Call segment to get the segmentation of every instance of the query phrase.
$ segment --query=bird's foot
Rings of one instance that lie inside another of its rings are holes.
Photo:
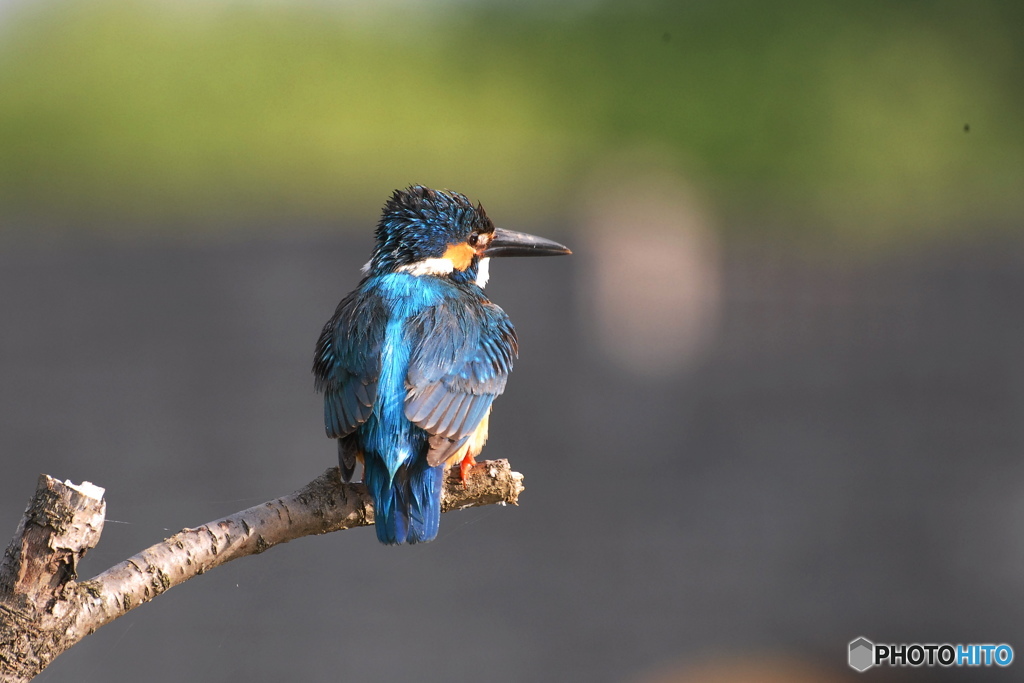
[[[464,488],[468,486],[466,482],[469,472],[476,463],[475,457],[468,453],[466,455],[462,460],[459,466],[459,478]]]

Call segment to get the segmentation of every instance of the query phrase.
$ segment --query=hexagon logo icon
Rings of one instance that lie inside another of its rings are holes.
[[[849,643],[848,656],[848,660],[849,666],[859,672],[863,672],[873,666],[874,652],[874,644],[870,641],[863,637],[859,637]]]

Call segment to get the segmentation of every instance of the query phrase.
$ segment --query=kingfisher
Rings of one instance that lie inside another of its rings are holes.
[[[506,313],[484,296],[491,257],[567,255],[571,250],[556,242],[525,233],[495,227],[481,205],[474,205],[463,194],[416,185],[394,192],[385,205],[375,232],[376,243],[357,288],[342,299],[320,334],[315,351],[313,370],[316,391],[323,393],[326,436],[337,440],[341,479],[351,481],[358,461],[363,464],[363,479],[374,502],[376,534],[383,544],[421,543],[433,540],[438,531],[444,477],[448,468],[458,464],[463,483],[487,439],[492,403],[503,391],[519,350],[516,333]]]

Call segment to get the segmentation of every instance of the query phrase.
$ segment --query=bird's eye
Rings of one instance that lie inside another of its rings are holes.
[[[478,243],[480,237],[480,233],[474,232],[468,237],[468,242],[470,246],[476,247]]]

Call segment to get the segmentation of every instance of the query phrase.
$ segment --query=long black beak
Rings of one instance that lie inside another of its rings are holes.
[[[556,242],[530,234],[497,228],[495,228],[493,235],[482,255],[484,257],[568,255],[572,253],[567,247]]]

